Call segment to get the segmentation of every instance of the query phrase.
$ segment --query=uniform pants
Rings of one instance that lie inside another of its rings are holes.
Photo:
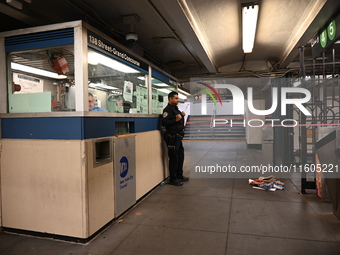
[[[168,148],[169,164],[170,180],[173,181],[177,179],[182,179],[183,177],[183,169],[184,155],[184,151],[183,144],[181,139],[179,139],[179,140],[175,142],[175,144],[174,148]]]

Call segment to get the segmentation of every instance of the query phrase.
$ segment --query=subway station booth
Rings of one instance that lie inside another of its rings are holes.
[[[0,60],[0,254],[22,255],[101,254],[214,254],[221,255],[274,253],[281,254],[339,255],[340,241],[340,1],[334,0],[275,1],[271,0],[252,1],[226,0],[207,1],[199,0],[92,1],[88,0],[56,1],[32,0],[7,0],[0,4]],[[160,121],[171,91],[178,91],[180,100],[178,107],[186,113],[183,143],[185,154],[183,174],[191,179],[180,186],[168,185],[168,150],[161,133]],[[246,15],[256,19],[247,24]]]
[[[167,164],[162,152],[162,142],[159,130],[159,115],[167,103],[167,93],[178,89],[176,79],[118,44],[101,32],[81,21],[72,22],[7,32],[1,34],[1,58],[6,60],[1,63],[1,90],[2,110],[8,105],[8,114],[1,114],[2,135],[1,186],[2,198],[1,209],[2,226],[7,230],[25,230],[69,237],[81,240],[86,240],[133,205],[168,176]],[[89,111],[89,94],[95,101],[96,108],[102,111]]]

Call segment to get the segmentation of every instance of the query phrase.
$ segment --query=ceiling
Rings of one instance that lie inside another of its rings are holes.
[[[311,38],[317,34],[319,29],[340,11],[340,0],[261,0],[256,37],[253,52],[248,54],[243,54],[241,39],[241,3],[251,1],[243,0],[106,0],[97,1],[87,0],[60,0],[56,1],[38,0],[11,0],[22,4],[22,9],[17,9],[8,4],[5,0],[0,0],[0,21],[2,25],[0,31],[10,30],[82,19],[110,36],[114,39],[178,78],[180,82],[189,81],[190,77],[231,76],[252,76],[256,74],[284,73],[298,57],[299,47],[307,46]],[[138,40],[133,44],[126,40],[126,35],[131,32],[138,34]]]

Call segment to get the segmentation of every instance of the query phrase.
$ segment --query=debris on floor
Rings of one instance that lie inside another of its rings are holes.
[[[275,179],[273,175],[266,177],[259,177],[257,180],[249,179],[249,183],[251,186],[252,184],[254,189],[266,190],[270,191],[283,190],[284,188],[284,183]]]

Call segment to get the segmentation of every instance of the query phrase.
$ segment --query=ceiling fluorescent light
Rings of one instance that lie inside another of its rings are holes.
[[[242,4],[242,37],[243,49],[244,53],[251,53],[253,49],[255,37],[257,21],[258,17],[259,5],[255,3],[244,3],[246,4]]]
[[[89,86],[93,88],[99,88],[111,90],[114,89],[119,89],[116,87],[110,86],[105,84],[99,83],[90,83]]]
[[[165,89],[157,89],[157,90],[162,92],[168,94],[172,91],[171,90]]]
[[[95,52],[89,52],[88,55],[88,63],[94,65],[96,65],[101,64],[116,70],[125,73],[138,73],[140,72],[136,70],[111,58],[105,56],[101,54],[99,54]]]
[[[187,96],[183,94],[179,93],[178,96],[180,99],[186,100],[187,98]]]
[[[169,87],[169,85],[164,83],[153,83],[154,86],[161,87]]]
[[[29,73],[34,74],[51,78],[58,79],[65,79],[68,77],[64,75],[59,75],[56,73],[55,73],[48,71],[23,65],[12,62],[11,63],[11,69],[17,70]]]

